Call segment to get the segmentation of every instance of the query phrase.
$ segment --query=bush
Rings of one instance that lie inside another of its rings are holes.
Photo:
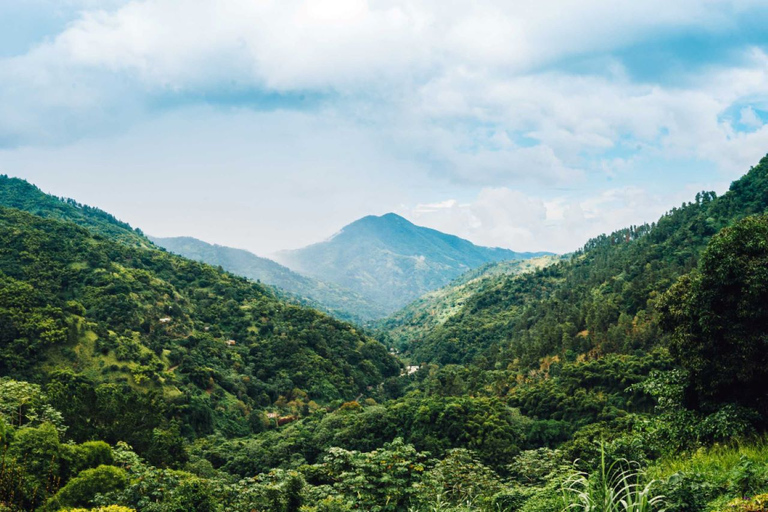
[[[91,509],[77,508],[73,508],[63,509],[62,512],[137,512],[133,509],[116,505],[107,506]]]
[[[65,506],[74,507],[91,505],[95,495],[124,489],[128,482],[128,477],[123,469],[112,466],[102,465],[95,468],[85,470],[72,479],[51,498],[46,505],[46,510],[56,510]]]
[[[768,508],[768,494],[763,494],[748,498],[739,498],[727,503],[729,504],[718,512],[765,512]]]
[[[102,441],[90,441],[78,445],[62,444],[60,449],[61,455],[61,468],[62,478],[66,480],[86,469],[95,468],[101,465],[109,465],[113,464],[114,460],[110,446],[106,443]]]

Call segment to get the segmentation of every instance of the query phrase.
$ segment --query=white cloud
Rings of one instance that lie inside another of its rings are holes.
[[[330,94],[329,102],[339,113],[366,125],[375,124],[403,150],[432,159],[450,176],[465,182],[508,185],[532,175],[539,180],[568,183],[583,177],[586,158],[613,150],[629,152],[645,147],[671,154],[720,159],[697,148],[739,144],[719,116],[738,100],[767,98],[766,55],[756,48],[746,66],[707,70],[687,87],[675,88],[629,81],[620,62],[610,59],[598,75],[546,69],[544,64],[598,51],[604,55],[633,43],[687,27],[712,32],[725,30],[734,15],[760,3],[747,1],[618,2],[603,0],[549,2],[485,0],[471,3],[440,0],[186,0],[136,0],[106,4],[77,0],[84,13],[60,34],[20,57],[0,62],[0,138],[35,142],[35,138],[48,142],[102,130],[116,120],[141,119],[156,96],[250,91]],[[597,13],[611,23],[595,23]],[[520,136],[529,139],[524,145],[514,143]],[[499,134],[507,141],[499,146]]]
[[[367,88],[372,84],[359,79],[384,78],[406,71],[415,75],[425,71],[423,66],[476,69],[501,68],[518,72],[550,60],[592,51],[622,47],[652,32],[696,26],[716,31],[728,15],[757,2],[701,2],[696,0],[629,2],[601,0],[555,2],[484,0],[471,3],[439,0],[188,0],[182,4],[175,0],[133,0],[115,10],[89,10],[53,42],[65,57],[79,64],[129,70],[160,86],[186,86],[218,79],[242,79],[280,89],[303,89],[309,87],[345,87],[352,82]],[[597,14],[611,23],[596,23]]]
[[[759,116],[756,113],[754,109],[750,106],[751,107],[745,107],[740,110],[739,123],[749,128],[756,129],[762,127],[763,123]]]
[[[543,250],[565,253],[579,248],[590,238],[630,226],[655,221],[666,211],[693,196],[695,187],[662,195],[652,193],[640,188],[631,186],[611,189],[584,198],[560,197],[549,199],[528,195],[518,190],[506,188],[487,188],[482,190],[473,201],[461,204],[453,199],[434,204],[400,208],[400,213],[418,224],[461,236],[481,245],[504,247],[519,251],[539,251]]]

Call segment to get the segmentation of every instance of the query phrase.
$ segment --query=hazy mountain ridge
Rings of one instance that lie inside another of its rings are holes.
[[[333,284],[300,274],[270,259],[258,256],[248,251],[209,243],[190,237],[149,237],[150,241],[169,251],[194,260],[221,267],[228,271],[278,288],[277,293],[288,292],[286,298],[290,300],[298,300],[306,305],[320,309],[344,320],[364,321],[380,317],[383,313],[382,309],[354,292]]]
[[[380,216],[367,216],[348,225],[328,240],[300,249],[278,253],[275,259],[296,271],[348,288],[381,305],[385,310],[392,312],[427,292],[441,287],[465,272],[489,262],[526,259],[548,253],[519,253],[506,249],[481,247],[459,237],[416,225],[393,213]]]

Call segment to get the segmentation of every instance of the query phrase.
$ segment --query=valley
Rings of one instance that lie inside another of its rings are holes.
[[[98,209],[51,196],[21,179],[0,177],[0,436],[9,462],[0,473],[0,501],[7,510],[274,510],[279,511],[410,510],[502,510],[530,512],[563,510],[583,492],[593,492],[606,460],[639,486],[633,494],[663,503],[666,511],[748,510],[768,487],[768,453],[764,448],[768,277],[768,156],[720,196],[704,191],[651,224],[633,226],[589,240],[579,251],[561,256],[483,248],[393,216],[365,218],[345,228],[331,240],[283,258],[313,278],[247,252],[189,239],[155,239]]]

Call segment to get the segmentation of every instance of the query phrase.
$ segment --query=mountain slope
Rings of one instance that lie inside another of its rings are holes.
[[[221,267],[230,272],[277,287],[301,298],[309,299],[309,304],[346,320],[355,319],[368,320],[382,316],[383,311],[370,301],[351,291],[332,284],[299,274],[269,259],[260,257],[245,250],[210,244],[191,237],[180,237],[168,238],[148,237],[153,243],[172,252],[188,258]]]
[[[768,210],[768,156],[744,177],[733,183],[729,191],[718,199],[713,192],[698,193],[695,200],[672,210],[653,225],[635,226],[591,240],[569,260],[514,279],[508,279],[501,285],[478,293],[467,299],[460,311],[410,348],[414,360],[449,363],[473,361],[483,366],[503,367],[507,366],[538,367],[542,358],[555,355],[568,359],[587,353],[594,355],[610,352],[640,353],[659,343],[660,333],[657,320],[656,301],[679,277],[692,269],[710,238],[722,228],[743,217]]]
[[[432,330],[446,321],[460,311],[466,300],[478,293],[498,286],[505,281],[507,277],[531,272],[555,263],[560,259],[556,256],[541,256],[536,258],[489,263],[467,272],[440,289],[429,292],[387,318],[378,323],[378,329],[387,333],[390,341],[400,346],[427,336]]]
[[[206,265],[158,250],[145,238],[127,227],[117,226],[115,240],[71,223],[0,206],[0,376],[44,382],[48,391],[61,398],[60,407],[74,439],[126,440],[138,450],[152,455],[158,433],[181,422],[188,437],[205,434],[242,435],[264,428],[261,410],[289,405],[300,412],[328,402],[354,399],[399,372],[399,366],[382,345],[356,331],[354,327],[307,308],[286,304],[263,286]],[[14,199],[6,190],[5,199],[43,213],[59,212],[63,218],[72,211],[69,203],[59,206],[47,195],[40,202]],[[95,222],[88,215],[76,217],[85,224]],[[103,224],[96,222],[95,228],[111,228],[110,218]]]
[[[391,213],[379,217],[373,216],[365,217],[345,227],[331,239],[302,249],[282,252],[278,256],[278,261],[299,272],[349,288],[374,301],[390,312],[402,307],[426,292],[443,286],[464,272],[489,262],[520,259],[543,255],[544,253],[518,253],[505,249],[480,247],[458,237],[415,225],[400,216]]]
[[[122,243],[143,247],[147,247],[151,245],[139,229],[135,230],[128,224],[117,219],[112,215],[97,208],[81,204],[72,199],[60,198],[44,193],[37,187],[22,179],[0,175],[0,206],[22,210],[41,217],[71,222],[88,229],[92,232]]]

